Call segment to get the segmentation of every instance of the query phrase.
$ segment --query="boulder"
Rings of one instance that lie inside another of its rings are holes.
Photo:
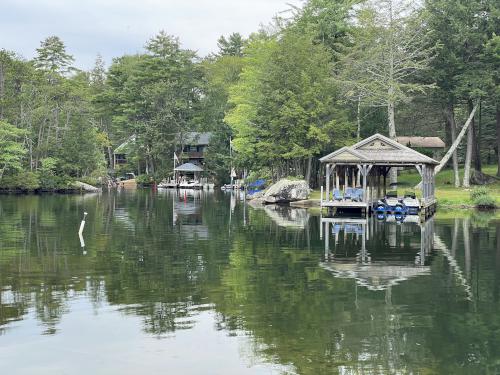
[[[76,188],[80,189],[81,191],[90,192],[99,192],[102,190],[89,184],[88,184],[78,181],[77,180],[74,184]]]
[[[303,200],[307,199],[310,193],[310,189],[307,182],[304,180],[294,180],[282,179],[268,188],[262,197],[265,203],[269,204],[276,203],[286,203]]]
[[[497,178],[493,176],[487,175],[479,171],[473,170],[472,169],[470,179],[470,183],[474,185],[484,185],[491,184],[499,181]]]
[[[259,191],[252,194],[248,194],[246,197],[247,200],[252,200],[261,199],[264,195],[265,191]]]

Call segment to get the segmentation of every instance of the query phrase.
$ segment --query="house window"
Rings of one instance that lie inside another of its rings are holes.
[[[115,163],[118,164],[123,164],[127,163],[126,154],[115,154]]]

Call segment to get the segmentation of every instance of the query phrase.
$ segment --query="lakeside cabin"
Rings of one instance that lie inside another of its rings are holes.
[[[380,134],[375,134],[349,147],[344,147],[321,158],[320,162],[325,165],[325,175],[324,184],[321,188],[320,208],[326,208],[331,211],[342,210],[356,210],[366,215],[374,211],[378,201],[387,196],[387,177],[391,168],[412,167],[416,168],[422,178],[422,195],[419,210],[425,217],[430,216],[435,211],[436,201],[434,194],[435,186],[434,169],[439,163],[433,159],[408,147]],[[356,200],[347,192],[352,190],[356,190]]]
[[[202,167],[204,164],[207,149],[208,149],[213,133],[209,132],[188,132],[183,134],[178,134],[176,140],[179,146],[175,151],[182,163],[190,163]],[[136,145],[137,136],[132,135],[117,147],[113,152],[112,168],[121,165],[125,165],[129,164],[129,159],[131,155],[138,152]]]

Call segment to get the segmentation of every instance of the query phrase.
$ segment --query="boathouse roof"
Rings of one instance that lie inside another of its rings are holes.
[[[445,143],[441,138],[437,137],[431,137],[409,136],[401,136],[396,138],[397,142],[404,145],[408,147],[429,148],[445,148]]]
[[[185,163],[175,168],[175,171],[186,172],[202,172],[203,170],[202,168],[194,164],[190,163]]]
[[[435,165],[439,164],[437,161],[402,144],[383,135],[377,133],[351,146],[344,147],[325,156],[319,160],[323,163],[346,164],[356,164],[401,165],[409,165],[430,164]]]
[[[382,262],[371,264],[367,264],[332,262],[324,262],[320,264],[322,268],[331,272],[338,278],[342,278],[355,279],[357,284],[373,291],[386,290],[388,287],[396,285],[406,280],[420,276],[430,274],[430,267],[426,266],[418,266],[410,264],[389,264],[386,262]]]

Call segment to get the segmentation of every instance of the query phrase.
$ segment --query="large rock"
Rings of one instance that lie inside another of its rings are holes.
[[[474,185],[485,185],[494,183],[498,182],[498,178],[497,178],[493,176],[487,175],[479,171],[473,170],[472,170],[470,178],[470,183]]]
[[[89,192],[99,192],[102,190],[89,184],[84,183],[79,181],[74,182],[74,186],[82,191]]]
[[[310,189],[307,182],[304,180],[292,180],[282,179],[268,188],[265,192],[262,198],[265,203],[285,203],[303,200],[307,199],[310,193]]]

